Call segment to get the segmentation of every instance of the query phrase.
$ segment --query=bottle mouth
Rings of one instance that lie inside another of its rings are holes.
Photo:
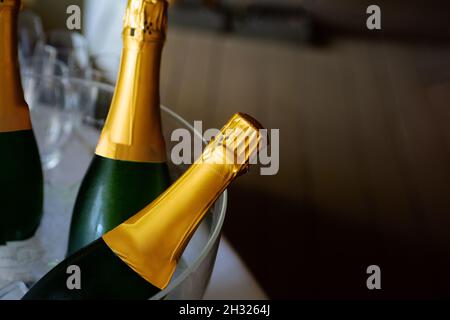
[[[208,145],[198,162],[201,164],[222,164],[233,166],[233,172],[239,175],[247,171],[252,159],[256,157],[262,146],[261,144],[263,137],[262,131],[264,128],[259,122],[249,115],[242,113],[236,113],[225,125],[218,134]]]

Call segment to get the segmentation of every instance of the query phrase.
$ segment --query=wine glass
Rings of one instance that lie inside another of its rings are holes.
[[[41,19],[38,15],[31,11],[26,9],[19,13],[18,24],[19,50],[21,59],[28,59],[32,57],[35,53],[36,48],[41,44],[45,42],[45,33],[44,33]]]
[[[69,71],[67,66],[62,62],[57,60],[57,54],[54,48],[45,46],[40,51],[40,55],[35,55],[27,59],[24,59],[20,64],[22,75],[34,75],[33,77],[22,77],[22,83],[26,100],[31,101],[33,100],[33,96],[36,92],[35,86],[39,83],[39,78],[35,75],[55,76],[66,78],[69,76]]]
[[[37,138],[44,174],[46,179],[51,177],[49,171],[54,168],[59,164],[63,150],[71,135],[74,127],[78,121],[79,117],[70,84],[67,80],[68,70],[64,64],[58,61],[52,61],[47,59],[35,57],[25,62],[22,74],[24,93],[26,100],[29,105],[33,128]]]
[[[104,52],[106,53],[101,53],[95,54],[91,56],[91,64],[93,68],[99,72],[102,76],[103,81],[108,82],[106,83],[114,84],[116,81],[120,65],[120,55],[114,53],[108,52]]]
[[[88,45],[87,41],[83,35],[77,32],[62,30],[51,30],[47,36],[47,45],[55,48],[58,55],[58,59],[67,65],[71,76],[78,78],[85,78],[95,80],[89,77],[92,75],[90,74],[91,70]]]

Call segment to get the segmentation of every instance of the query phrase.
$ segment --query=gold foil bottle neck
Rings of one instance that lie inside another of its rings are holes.
[[[119,75],[110,110],[96,150],[96,154],[107,158],[125,161],[140,162],[152,162],[158,163],[166,161],[165,144],[162,134],[160,107],[159,84],[161,58],[166,29],[167,17],[167,1],[129,0],[124,22],[123,41],[124,42]]]
[[[207,146],[198,162],[202,163],[219,164],[230,166],[233,173],[239,174],[246,171],[249,164],[250,156],[255,154],[260,145],[260,130],[263,128],[261,124],[247,114],[241,113],[236,113],[229,121],[220,131],[220,132]]]
[[[221,137],[233,137],[238,143],[226,146],[218,137],[210,142],[203,154],[175,183],[148,206],[126,221],[111,231],[103,235],[103,239],[110,249],[131,268],[142,277],[155,286],[162,289],[168,285],[178,262],[187,245],[206,213],[230,183],[243,172],[251,157],[257,153],[261,138],[260,132],[261,126],[248,115],[236,114],[221,131]],[[240,154],[238,148],[243,143],[247,145],[242,164],[223,163],[219,162],[230,149],[233,154]],[[236,130],[236,134],[232,134],[230,130]]]
[[[1,41],[0,50],[0,132],[12,132],[31,129],[31,122],[28,108],[25,101],[21,83],[18,56],[17,25],[18,12],[21,5],[21,0],[3,0],[0,4],[0,39]]]
[[[140,41],[164,41],[166,36],[167,24],[167,16],[168,2],[164,0],[129,0],[126,13],[124,19],[124,24],[123,33],[124,39],[131,38]]]

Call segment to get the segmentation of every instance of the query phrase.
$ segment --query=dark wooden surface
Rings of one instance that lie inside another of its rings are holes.
[[[203,119],[205,128],[220,128],[235,111],[242,111],[253,115],[268,128],[280,128],[280,172],[275,176],[259,176],[257,169],[241,179],[230,189],[230,200],[225,233],[272,298],[373,298],[441,297],[450,295],[450,73],[450,46],[405,44],[386,41],[341,39],[326,48],[314,48],[273,41],[267,42],[223,35],[172,29],[165,48],[162,77],[162,102],[190,121]],[[380,265],[382,273],[382,291],[373,292],[366,289],[366,267],[372,264]]]

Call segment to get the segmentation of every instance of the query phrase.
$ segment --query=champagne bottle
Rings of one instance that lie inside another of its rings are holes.
[[[7,243],[14,242],[16,251],[19,241],[27,240],[33,236],[41,221],[43,200],[43,179],[40,159],[35,137],[32,130],[29,110],[25,101],[20,76],[18,58],[17,23],[19,9],[21,4],[20,0],[2,0],[0,4],[0,136],[0,261],[0,268],[6,267],[2,264],[12,258],[16,253],[12,252],[8,253]],[[4,275],[0,269],[0,277]]]
[[[123,33],[123,50],[117,84],[108,116],[100,137],[94,158],[81,185],[75,205],[70,230],[68,254],[73,253],[120,224],[153,200],[171,184],[165,157],[165,146],[161,126],[159,87],[159,77],[161,56],[166,32],[168,2],[160,0],[129,0],[125,15]]]
[[[220,134],[206,147],[201,157],[168,189],[153,202],[135,215],[83,249],[77,252],[59,264],[30,289],[23,299],[147,299],[167,286],[175,270],[177,263],[189,241],[207,211],[230,183],[239,175],[246,172],[251,159],[257,152],[261,138],[259,129],[263,128],[253,118],[244,114],[235,114],[222,130]],[[81,289],[68,290],[67,285],[67,268],[73,265],[79,266],[81,273]]]

